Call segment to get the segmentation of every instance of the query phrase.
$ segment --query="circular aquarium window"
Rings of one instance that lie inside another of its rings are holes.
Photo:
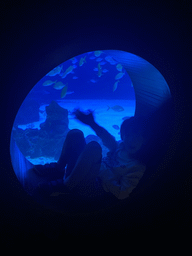
[[[91,128],[81,123],[74,117],[73,110],[79,108],[83,111],[92,110],[97,123],[105,128],[115,137],[117,141],[120,140],[120,125],[124,119],[129,118],[135,114],[135,94],[132,82],[128,74],[121,63],[117,61],[106,51],[92,51],[72,58],[62,63],[46,74],[33,88],[29,93],[22,104],[18,112],[13,125],[11,140],[13,145],[11,149],[12,161],[17,178],[25,185],[27,191],[30,181],[35,187],[40,179],[32,181],[33,177],[29,177],[27,167],[23,164],[14,165],[14,152],[16,149],[20,151],[20,162],[23,154],[23,156],[29,164],[36,165],[43,165],[58,161],[65,138],[69,130],[76,128],[82,130],[87,141],[94,140],[98,141],[101,145],[103,149],[103,155],[106,155],[107,150]]]
[[[44,166],[45,164],[56,163],[59,159],[65,139],[69,131],[73,129],[78,129],[83,132],[86,142],[96,141],[102,146],[102,155],[106,156],[108,150],[103,144],[101,140],[90,127],[79,122],[75,117],[73,113],[75,109],[79,109],[83,111],[91,110],[97,123],[104,128],[115,137],[116,141],[120,141],[120,126],[124,120],[135,115],[146,115],[152,112],[160,106],[163,101],[170,97],[170,90],[164,78],[156,68],[144,59],[133,54],[121,51],[113,50],[100,50],[78,55],[62,63],[46,74],[33,88],[29,93],[22,104],[18,112],[13,125],[11,137],[10,150],[13,168],[17,177],[28,194],[32,195],[40,183],[47,182],[54,179],[54,172],[48,176],[39,166]],[[35,172],[33,167],[39,165]]]
[[[94,131],[87,126],[82,124],[76,120],[73,114],[74,109],[79,108],[84,111],[89,109],[93,111],[96,122],[107,129],[117,140],[120,140],[120,125],[124,119],[134,116],[135,110],[135,95],[131,80],[123,66],[103,51],[95,51],[86,53],[72,58],[56,67],[48,73],[34,86],[25,99],[17,114],[13,127],[13,137],[16,142],[18,147],[28,161],[34,164],[44,164],[57,161],[61,151],[63,140],[67,132],[71,129],[77,128],[83,131],[85,138],[89,135],[95,135]]]

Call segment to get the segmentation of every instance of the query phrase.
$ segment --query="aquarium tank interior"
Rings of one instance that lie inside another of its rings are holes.
[[[76,56],[60,64],[50,71],[39,81],[34,86],[20,106],[13,125],[11,137],[11,147],[10,149],[14,170],[17,177],[30,194],[30,188],[37,186],[41,179],[33,176],[28,170],[26,166],[41,165],[57,162],[60,156],[64,141],[69,130],[74,129],[79,129],[83,132],[87,143],[92,140],[99,142],[102,148],[102,153],[104,157],[108,151],[105,147],[99,137],[87,126],[79,122],[75,117],[73,113],[76,108],[85,111],[91,110],[97,123],[105,128],[114,136],[117,141],[120,140],[120,128],[122,121],[135,115],[136,103],[134,84],[123,64],[109,54],[114,51],[97,50]],[[146,61],[135,55],[131,54],[126,56],[130,57],[131,65],[134,69],[135,62],[138,58],[140,62],[139,70],[141,70],[147,65]],[[160,92],[166,95],[170,93],[167,84]],[[123,57],[125,53],[119,51]],[[13,153],[18,151],[17,156]],[[119,54],[117,50],[113,53]],[[148,103],[151,100],[147,99]]]
[[[82,124],[74,117],[73,113],[74,109],[79,108],[83,111],[92,110],[96,121],[105,128],[118,140],[120,140],[120,136],[119,132],[122,121],[135,115],[135,95],[133,86],[129,76],[122,65],[109,56],[103,51],[93,51],[72,58],[56,67],[44,76],[33,88],[27,96],[19,110],[13,126],[13,137],[24,156],[33,164],[43,164],[56,161],[58,160],[65,137],[69,130],[75,128],[82,130],[85,137],[96,134],[87,126]]]

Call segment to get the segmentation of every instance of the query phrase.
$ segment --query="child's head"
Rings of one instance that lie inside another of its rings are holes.
[[[149,115],[149,114],[144,117],[138,116],[129,118],[122,123],[120,131],[121,133],[121,138],[124,143],[126,150],[136,158],[140,161],[147,164],[151,162],[159,161],[161,156],[165,151],[170,140],[172,135],[172,130],[174,127],[174,116],[175,112],[174,105],[171,98],[163,103],[157,110],[153,112]]]
[[[124,120],[121,126],[120,131],[121,138],[124,144],[125,148],[126,151],[130,154],[134,154],[140,149],[144,142],[143,131],[143,124],[142,120],[135,117],[131,117],[131,118]]]

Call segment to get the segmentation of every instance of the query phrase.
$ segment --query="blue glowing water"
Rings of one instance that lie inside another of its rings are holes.
[[[116,99],[123,100],[135,100],[135,96],[133,87],[131,85],[131,80],[129,76],[121,65],[106,54],[102,51],[98,57],[95,56],[94,52],[90,52],[82,55],[77,56],[61,64],[53,70],[51,71],[38,82],[31,92],[31,97],[42,98],[43,94],[43,100],[49,103],[51,99],[52,100],[57,100],[61,99],[62,86],[58,82],[64,83],[62,84],[67,86],[67,95],[62,99],[105,99],[112,100]],[[54,83],[47,86],[46,81],[51,81]],[[114,84],[117,82],[117,85]]]
[[[56,67],[40,80],[29,93],[24,102],[35,100],[39,105],[39,120],[35,120],[24,124],[17,124],[17,127],[25,130],[27,128],[36,129],[36,128],[40,129],[40,123],[45,122],[46,116],[45,107],[49,105],[54,100],[62,107],[69,111],[69,129],[78,128],[84,132],[85,137],[90,134],[95,134],[89,127],[78,122],[70,113],[76,108],[83,110],[89,109],[94,110],[94,114],[96,122],[105,128],[118,140],[120,140],[119,128],[125,117],[130,117],[134,115],[135,111],[135,95],[131,80],[125,69],[114,59],[103,51],[97,51],[93,52],[89,52],[75,57],[63,63]],[[17,116],[21,115],[19,110]]]

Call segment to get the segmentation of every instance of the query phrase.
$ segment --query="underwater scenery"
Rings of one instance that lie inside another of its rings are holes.
[[[73,114],[74,109],[79,109],[83,111],[92,110],[96,122],[107,130],[118,140],[120,140],[120,128],[122,121],[135,115],[135,95],[133,85],[129,76],[123,66],[102,50],[89,52],[72,58],[62,63],[46,74],[33,88],[26,97],[19,110],[14,122],[12,132],[12,136],[21,152],[30,163],[43,165],[47,163],[58,161],[67,132],[74,128],[82,130],[87,142],[94,140],[98,141],[102,146],[104,155],[107,152],[101,141],[91,129],[77,120]]]

